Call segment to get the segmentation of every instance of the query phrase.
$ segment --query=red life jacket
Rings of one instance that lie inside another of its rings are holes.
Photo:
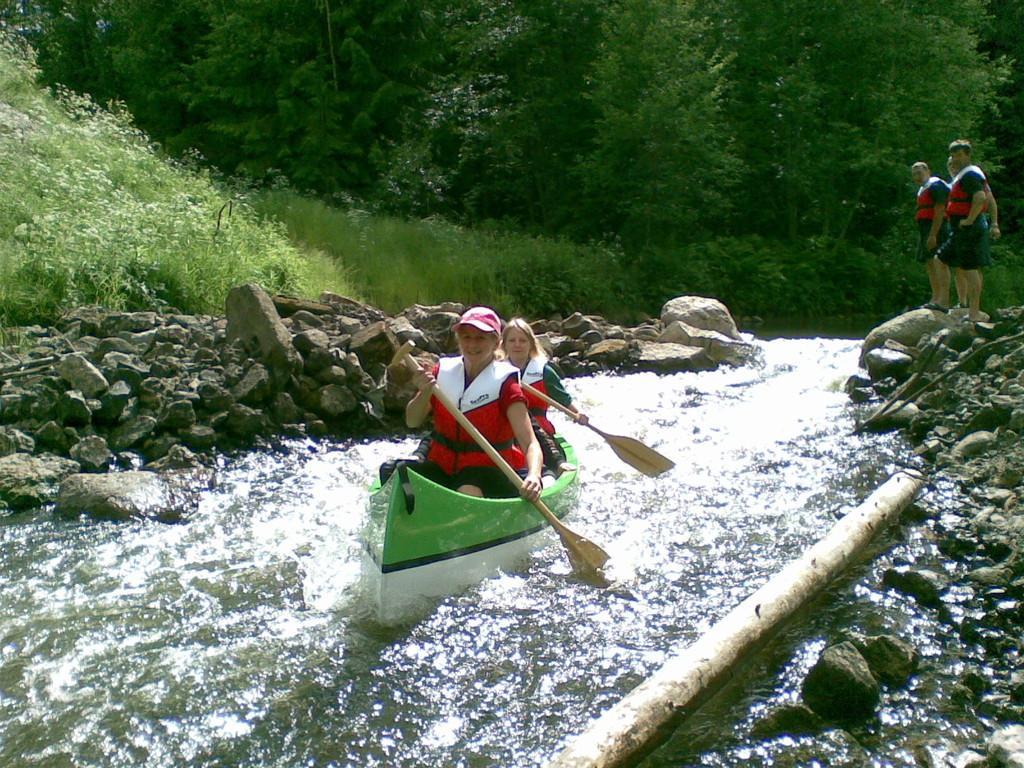
[[[919,189],[917,195],[917,209],[915,220],[917,221],[934,219],[934,207],[935,203],[932,192],[933,186],[935,182],[945,183],[937,177],[931,176]]]
[[[969,215],[972,203],[972,199],[962,187],[962,177],[969,172],[973,172],[980,176],[987,190],[988,187],[987,179],[980,168],[973,164],[962,169],[954,178],[947,201],[946,212],[947,217],[958,217],[963,218]],[[987,210],[988,205],[987,200],[982,209]]]
[[[544,381],[544,370],[548,362],[545,356],[530,358],[526,367],[521,374],[521,381],[533,387],[544,394],[549,394]],[[549,434],[555,434],[555,427],[547,417],[548,406],[544,401],[524,389],[527,400],[527,405],[530,415],[534,417],[540,426]]]
[[[507,361],[493,361],[466,388],[464,361],[460,356],[440,359],[437,372],[437,385],[514,469],[523,469],[526,465],[525,456],[516,443],[511,424],[501,406],[501,391],[507,380],[513,376],[518,382],[519,370]],[[450,476],[463,468],[477,466],[493,466],[493,462],[435,396],[431,401],[434,419],[434,433],[426,459],[437,464]]]

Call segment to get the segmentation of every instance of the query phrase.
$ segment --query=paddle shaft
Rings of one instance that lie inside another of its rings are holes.
[[[561,411],[572,418],[574,421],[578,421],[579,414],[566,406],[558,402],[545,393],[526,383],[521,383],[522,388],[545,402],[549,405]],[[611,440],[614,436],[610,435],[598,428],[588,422],[585,426],[607,440]]]
[[[619,458],[648,476],[656,476],[666,471],[674,466],[674,462],[635,439],[609,434],[591,424],[588,419],[586,426],[606,441]],[[521,383],[522,388],[526,391],[578,421],[580,415],[529,384]]]

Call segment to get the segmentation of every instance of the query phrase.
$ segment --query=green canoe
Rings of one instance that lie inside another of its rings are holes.
[[[370,489],[367,518],[362,534],[364,554],[364,579],[382,621],[396,619],[425,599],[450,594],[498,572],[520,566],[531,549],[545,541],[542,531],[549,526],[532,504],[521,499],[480,498],[463,495],[436,484],[411,471],[407,473],[412,490],[413,508],[410,513],[396,471],[383,486],[376,480]],[[558,518],[564,517],[576,502],[578,471],[565,472],[542,492],[541,498]],[[570,464],[576,466],[576,454],[565,440],[557,436]]]

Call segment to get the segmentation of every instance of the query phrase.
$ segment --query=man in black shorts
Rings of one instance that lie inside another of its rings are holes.
[[[948,304],[950,277],[949,268],[935,256],[939,244],[949,236],[949,228],[945,221],[945,208],[950,187],[940,178],[932,175],[929,166],[924,162],[917,162],[911,168],[912,179],[919,186],[916,201],[917,206],[915,217],[919,232],[916,257],[919,262],[924,263],[931,290],[931,300],[922,307],[943,312],[948,311]]]
[[[986,178],[981,169],[971,163],[971,143],[960,138],[949,145],[950,169],[954,174],[946,206],[946,214],[952,232],[939,248],[938,258],[952,269],[956,269],[963,280],[968,306],[968,318],[972,321],[981,320],[980,303],[983,284],[981,269],[992,265],[990,250],[988,218],[983,214],[987,206]]]

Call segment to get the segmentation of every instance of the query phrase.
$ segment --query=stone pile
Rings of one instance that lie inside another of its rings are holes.
[[[956,630],[966,647],[979,648],[978,654],[962,659],[964,669],[950,698],[996,726],[1003,725],[978,752],[951,747],[956,765],[1024,765],[1024,728],[1024,667],[1021,643],[1024,627],[1024,489],[1024,306],[995,311],[990,322],[970,323],[963,317],[919,308],[878,327],[864,341],[861,360],[867,372],[850,378],[846,388],[852,399],[872,405],[860,428],[868,430],[901,429],[914,444],[914,452],[932,471],[935,481],[932,499],[925,497],[916,508],[923,522],[928,516],[938,552],[936,563],[901,563],[883,573],[883,586],[908,594]],[[938,518],[926,508],[930,502],[944,507]],[[943,485],[951,498],[939,499]]]
[[[282,436],[352,436],[378,433],[398,427],[409,393],[398,377],[387,376],[388,365],[403,342],[414,341],[418,354],[432,357],[456,351],[453,327],[465,305],[412,306],[394,317],[366,304],[325,292],[318,302],[268,295],[258,285],[243,285],[228,293],[225,317],[185,315],[173,312],[115,312],[89,306],[68,312],[56,328],[17,328],[20,345],[4,350],[0,370],[0,503],[14,510],[33,507],[55,500],[57,483],[75,474],[141,469],[171,472],[212,465],[215,452],[251,447],[260,440]],[[543,348],[568,376],[605,371],[698,371],[751,360],[755,348],[742,339],[723,304],[703,297],[680,297],[665,304],[661,317],[632,328],[615,325],[598,316],[578,314],[533,323]],[[82,510],[81,487],[92,488],[104,498],[151,498],[156,509],[168,490],[159,486],[142,493],[136,476],[130,492],[118,487],[118,471],[107,481],[75,482],[67,497],[69,514]],[[132,502],[122,516],[147,515],[148,505]],[[104,501],[100,517],[120,516]]]

